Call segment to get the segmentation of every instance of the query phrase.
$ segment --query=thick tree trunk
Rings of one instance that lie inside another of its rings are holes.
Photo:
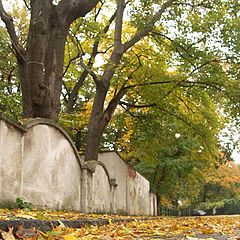
[[[102,76],[100,80],[96,80],[96,92],[93,105],[88,127],[87,141],[85,157],[85,161],[94,160],[98,160],[98,154],[100,145],[100,141],[101,137],[115,110],[121,98],[125,93],[125,91],[121,91],[115,96],[113,98],[108,105],[107,109],[104,112],[104,105],[109,88],[110,82],[117,66],[123,54],[122,48],[118,48],[113,50],[113,52],[109,60],[109,64],[106,66],[106,70]]]
[[[93,160],[97,160],[98,158],[99,149],[101,137],[103,133],[103,129],[101,128],[100,123],[101,119],[97,118],[94,118],[93,120],[89,122],[89,127],[87,137],[87,142],[85,156],[85,160],[88,161]]]
[[[69,27],[67,24],[64,25],[56,9],[57,8],[48,1],[44,1],[44,5],[41,1],[34,1],[32,6],[32,12],[26,53],[27,63],[27,73],[26,84],[28,87],[23,87],[23,96],[28,96],[30,91],[30,99],[31,111],[24,112],[24,117],[42,117],[51,119],[57,121],[59,110],[60,112],[60,96],[61,90],[64,55],[64,50],[65,42]]]
[[[48,118],[57,121],[60,108],[60,95],[61,93],[65,43],[69,28],[72,22],[78,18],[84,16],[95,7],[99,0],[61,0],[58,5],[54,5],[52,0],[30,0],[31,12],[31,16],[26,49],[20,44],[15,29],[13,19],[5,10],[1,0],[0,1],[0,16],[5,24],[12,42],[18,62],[19,68],[23,100],[23,115],[25,118],[34,117],[39,117]]]
[[[121,99],[125,94],[126,93],[126,89],[124,87],[120,89],[118,93],[113,97],[109,103],[107,108],[103,111],[105,99],[106,99],[107,89],[108,91],[109,86],[108,84],[104,84],[105,81],[103,81],[97,84],[96,93],[89,122],[86,151],[85,155],[85,159],[86,161],[91,160],[97,160],[98,158],[98,154],[100,145],[100,141],[105,129],[109,122]],[[109,76],[111,80],[111,75],[109,75]]]
[[[88,128],[87,139],[85,158],[86,161],[92,160],[96,160],[98,159],[98,155],[100,143],[100,140],[104,130],[108,122],[108,120],[103,114],[103,109],[104,103],[106,96],[108,87],[104,85],[102,81],[101,83],[97,84],[96,93],[89,122]]]
[[[19,61],[18,63],[19,71],[19,75],[21,83],[22,96],[22,100],[23,116],[26,117],[30,117],[32,112],[32,108],[30,92],[29,90],[30,88],[28,76],[28,72],[27,63],[25,62]]]

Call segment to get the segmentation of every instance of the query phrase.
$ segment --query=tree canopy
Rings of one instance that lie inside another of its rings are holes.
[[[239,38],[240,6],[238,0],[198,1],[191,0],[183,1],[172,0],[130,1],[121,0],[101,1],[68,0],[54,1],[41,1],[37,0],[23,1],[21,5],[7,11],[6,2],[0,0],[0,15],[7,28],[0,28],[0,78],[1,109],[16,118],[43,117],[58,121],[69,131],[79,150],[84,151],[86,160],[97,160],[99,148],[117,149],[139,169],[147,175],[160,196],[176,199],[182,197],[198,199],[204,180],[204,173],[218,164],[220,148],[219,134],[229,120],[233,118],[237,125],[239,121],[239,57]],[[189,191],[193,182],[200,187],[194,191]]]

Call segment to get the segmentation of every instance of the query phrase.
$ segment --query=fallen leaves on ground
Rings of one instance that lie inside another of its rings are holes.
[[[15,220],[23,218],[26,219],[50,220],[69,220],[90,219],[109,219],[111,222],[111,219],[115,219],[124,218],[122,219],[133,218],[130,216],[109,215],[107,214],[87,214],[76,212],[65,211],[45,210],[38,210],[26,211],[22,209],[10,209],[12,210],[6,209],[0,209],[0,220]],[[138,218],[142,218],[141,216],[139,217],[135,217]]]
[[[177,218],[173,217],[171,218],[161,217],[154,219],[143,221],[136,220],[131,222],[125,223],[112,224],[101,226],[90,226],[83,228],[76,229],[60,227],[55,228],[54,231],[48,232],[38,238],[42,240],[47,239],[57,239],[72,240],[76,239],[89,240],[95,240],[99,239],[104,240],[121,240],[144,239],[181,239],[196,240],[203,239],[201,236],[208,240],[219,239],[223,239],[221,238],[210,237],[215,235],[220,237],[226,235],[233,240],[239,240],[240,216],[226,217],[220,216],[222,217],[197,217]],[[205,237],[209,234],[209,238]]]
[[[205,239],[210,240],[219,239],[240,240],[240,216],[216,216],[194,217],[162,217],[152,218],[143,221],[138,217],[133,217],[136,219],[130,222],[112,223],[111,219],[118,218],[124,219],[123,217],[108,215],[85,214],[70,212],[44,211],[38,212],[40,211],[25,212],[21,210],[12,210],[12,211],[0,209],[0,219],[11,219],[21,217],[26,215],[41,220],[73,220],[86,218],[89,219],[109,219],[109,225],[97,226],[92,225],[77,229],[65,227],[63,223],[51,231],[44,233],[34,228],[28,229],[20,228],[13,234],[11,227],[8,232],[1,231],[1,239],[6,240],[22,239],[25,240],[44,240],[48,239],[53,240],[75,240],[79,239],[86,240],[95,240],[99,239],[104,240],[118,240],[151,239],[198,240]]]

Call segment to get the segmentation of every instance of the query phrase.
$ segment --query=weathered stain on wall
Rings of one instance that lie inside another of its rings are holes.
[[[12,199],[16,199],[21,193],[22,183],[22,173],[21,169],[22,165],[22,156],[23,158],[22,144],[24,132],[24,129],[18,128],[18,126],[13,124],[10,122],[2,120],[0,123],[0,202],[4,205],[11,203]]]
[[[80,205],[81,191],[80,187],[81,175],[81,169],[77,159],[76,158],[73,150],[70,146],[68,141],[60,131],[58,131],[50,125],[39,124],[31,127],[29,129],[25,135],[24,140],[24,157],[22,166],[23,180],[23,187],[22,195],[33,202],[37,202],[37,206],[43,208],[49,206],[54,206],[58,209],[62,209],[66,208],[76,210],[80,209]]]
[[[92,207],[91,211],[97,213],[110,213],[111,211],[111,186],[109,182],[109,180],[104,168],[103,168],[100,164],[96,165],[95,172],[92,177],[92,203]]]
[[[149,182],[124,161],[116,152],[99,153],[99,161],[84,162],[79,155],[70,137],[57,125],[46,119],[39,119],[29,120],[24,126],[10,120],[0,113],[0,172],[1,176],[0,181],[0,205],[5,205],[10,203],[14,203],[17,197],[21,196],[25,197],[27,201],[32,202],[36,207],[45,208],[77,210],[82,212],[111,213],[138,215],[156,215],[156,206],[155,195],[149,192]]]
[[[135,171],[132,167],[128,166],[127,173],[128,171],[128,177],[134,179],[136,178],[137,174],[136,173],[136,169]]]

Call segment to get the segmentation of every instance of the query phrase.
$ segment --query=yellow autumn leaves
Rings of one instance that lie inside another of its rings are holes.
[[[86,240],[95,240],[99,239],[104,240],[123,240],[146,239],[177,239],[179,240],[184,239],[188,240],[211,239],[225,239],[240,240],[240,216],[219,216],[217,217],[181,217],[177,218],[165,217],[160,217],[143,221],[137,220],[130,222],[125,222],[100,226],[89,226],[82,228],[76,229],[60,227],[55,228],[52,232],[48,232],[45,236],[40,237],[41,240],[47,239],[58,240],[56,239],[71,240],[75,240],[79,239]]]
[[[36,225],[35,228],[26,229],[23,227],[18,228],[14,233],[10,227],[9,232],[1,231],[0,239],[7,240],[23,239],[24,240],[48,240],[75,240],[79,239],[86,240],[124,240],[147,239],[152,239],[199,240],[203,239],[214,240],[214,239],[218,240],[223,239],[240,240],[240,216],[216,216],[194,217],[150,217],[145,220],[141,220],[143,217],[131,217],[133,221],[127,222],[130,217],[125,216],[98,215],[94,214],[88,215],[75,212],[39,211],[33,211],[25,212],[22,210],[14,210],[0,209],[0,220],[25,218],[29,219],[54,220],[59,220],[59,226],[55,227],[51,231],[45,232],[40,231]],[[61,220],[68,220],[87,219],[108,219],[109,224],[100,226],[92,225],[86,225],[85,227],[77,228],[66,227]],[[114,223],[114,219],[118,219],[120,218],[124,220],[118,223]]]

